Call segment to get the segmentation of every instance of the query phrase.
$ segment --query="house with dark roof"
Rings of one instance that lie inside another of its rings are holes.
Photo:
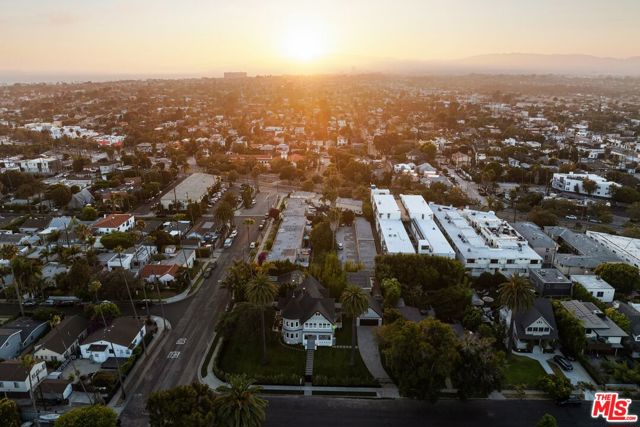
[[[630,337],[625,343],[626,346],[631,349],[631,356],[634,358],[640,358],[640,304],[620,302],[618,306],[617,310],[628,318],[630,322]]]
[[[536,344],[544,350],[552,350],[558,338],[558,330],[552,308],[551,301],[546,298],[536,298],[533,304],[527,311],[515,314],[514,330],[513,335],[514,343],[513,348],[518,351],[531,351]]]
[[[87,336],[87,330],[89,323],[87,319],[79,315],[76,315],[66,318],[35,345],[34,357],[39,360],[64,362],[72,355],[78,352],[80,346],[79,342]]]
[[[146,332],[146,328],[143,321],[132,317],[119,317],[114,320],[112,324],[106,327],[102,327],[92,333],[81,343],[80,348],[82,358],[90,360],[97,363],[102,363],[111,357],[128,358],[132,355],[133,351],[141,342]]]
[[[561,301],[562,306],[581,322],[584,328],[587,341],[587,350],[601,352],[614,352],[623,347],[622,342],[623,338],[628,337],[628,334],[609,318],[594,304],[590,302],[584,302],[576,300],[570,300],[568,301]]]
[[[0,393],[8,397],[19,398],[28,398],[30,390],[36,390],[37,386],[47,377],[47,370],[44,362],[36,362],[29,371],[23,366],[20,360],[14,359],[0,362]]]
[[[319,346],[333,346],[335,342],[335,330],[339,324],[335,300],[329,296],[328,290],[317,280],[311,276],[307,276],[296,288],[290,291],[286,298],[282,298],[278,303],[278,315],[282,322],[281,332],[284,342],[288,344],[301,344],[307,348],[315,349]]]
[[[7,360],[18,357],[22,351],[28,347],[45,333],[49,327],[48,322],[37,321],[26,317],[21,317],[3,325],[0,329],[0,358]]]

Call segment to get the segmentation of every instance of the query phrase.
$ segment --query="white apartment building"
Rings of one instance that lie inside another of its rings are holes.
[[[529,269],[537,269],[542,267],[542,259],[527,243],[526,239],[505,221],[499,218],[492,212],[485,212],[466,209],[460,209],[429,203],[436,222],[444,233],[455,252],[457,258],[470,272],[472,276],[478,276],[484,272],[494,273],[499,272],[508,277],[516,273],[527,275]]]
[[[451,258],[455,258],[455,252],[437,225],[434,219],[433,212],[422,196],[418,195],[400,195],[401,201],[410,219],[410,231],[417,246],[417,253]]]
[[[372,204],[376,225],[376,230],[379,236],[382,247],[383,253],[415,253],[415,250],[407,233],[402,222],[401,213],[393,195],[386,189],[371,189]]]
[[[587,195],[604,198],[611,198],[612,196],[613,187],[621,186],[614,182],[609,181],[602,177],[596,174],[578,173],[569,172],[571,173],[554,173],[551,184],[553,188],[561,191]],[[589,195],[583,186],[583,182],[587,179],[596,183],[596,188],[594,192]]]
[[[622,259],[628,264],[640,268],[640,239],[618,236],[599,232],[587,231],[586,235],[597,242],[602,246],[608,249]]]

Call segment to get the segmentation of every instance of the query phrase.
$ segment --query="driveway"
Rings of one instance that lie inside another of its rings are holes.
[[[343,250],[337,250],[339,260],[344,264],[345,262],[350,261],[354,263],[358,262],[356,247],[356,243],[355,234],[353,226],[343,227],[339,227],[336,231],[336,246],[340,243],[342,243],[344,247]]]
[[[554,373],[549,363],[555,355],[563,355],[558,349],[553,353],[543,353],[537,345],[531,353],[520,353],[514,352],[514,354],[527,357],[538,361],[546,373],[550,374]],[[579,382],[583,382],[591,384],[595,386],[596,384],[581,364],[577,360],[572,362],[573,367],[573,371],[562,371],[565,376],[570,380],[573,385],[577,385]]]
[[[399,393],[397,388],[385,370],[382,364],[375,334],[376,326],[357,326],[357,339],[359,351],[365,365],[372,375],[382,386],[379,393],[381,397],[392,398],[399,398]]]

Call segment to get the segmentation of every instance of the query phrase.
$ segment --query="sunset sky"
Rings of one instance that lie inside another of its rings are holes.
[[[552,54],[557,53],[619,57],[640,56],[640,0],[634,0],[366,0],[325,0],[321,1],[281,0],[119,0],[0,0],[0,69],[35,73],[56,72],[64,73],[153,74],[195,74],[218,73],[224,70],[245,70],[253,73],[311,72],[343,69],[381,60],[447,60],[481,54],[517,52]]]

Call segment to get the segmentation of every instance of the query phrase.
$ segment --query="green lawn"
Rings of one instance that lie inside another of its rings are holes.
[[[336,341],[336,345],[351,345],[352,325],[352,318],[350,317],[343,316],[342,321],[342,328],[336,330],[335,333]]]
[[[507,366],[505,371],[506,383],[508,385],[516,385],[523,384],[528,388],[536,388],[539,381],[545,374],[544,370],[537,361],[526,357],[513,355],[507,363]]]
[[[314,384],[322,385],[323,382],[327,381],[329,385],[334,385],[367,386],[374,385],[375,381],[364,364],[357,349],[355,355],[355,365],[350,367],[350,361],[351,349],[339,349],[324,347],[319,347],[315,353],[314,362]]]

